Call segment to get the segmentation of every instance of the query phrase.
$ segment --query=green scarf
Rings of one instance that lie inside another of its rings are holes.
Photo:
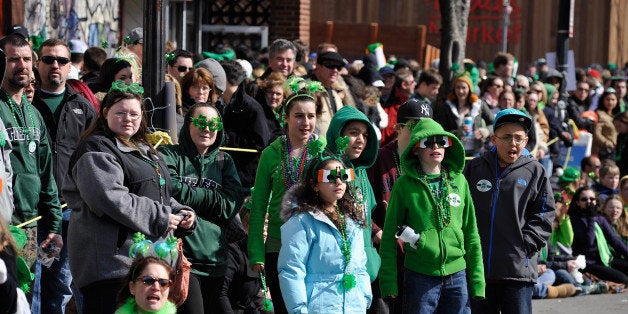
[[[605,238],[602,230],[597,222],[595,222],[595,236],[597,244],[600,257],[601,260],[604,265],[604,266],[608,267],[612,257],[608,244]]]
[[[137,304],[134,298],[128,298],[126,302],[118,309],[116,310],[115,314],[135,314],[133,313],[142,314],[146,313],[167,314],[175,314],[177,311],[176,306],[171,302],[167,300],[164,306],[161,310],[154,312],[149,312],[143,311],[137,307]]]

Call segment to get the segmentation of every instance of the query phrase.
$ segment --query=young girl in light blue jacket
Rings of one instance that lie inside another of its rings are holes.
[[[362,234],[365,223],[364,214],[356,208],[355,201],[350,193],[346,193],[347,183],[355,178],[352,168],[347,169],[341,160],[334,156],[316,157],[311,163],[306,175],[297,187],[287,192],[283,200],[281,215],[286,222],[281,228],[282,245],[279,255],[279,277],[282,294],[288,313],[365,313],[371,302],[372,295],[369,275],[366,270],[366,256]]]

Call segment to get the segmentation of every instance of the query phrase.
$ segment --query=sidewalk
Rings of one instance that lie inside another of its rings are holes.
[[[614,294],[592,295],[567,298],[537,300],[533,300],[532,307],[534,314],[562,314],[566,313],[571,314],[601,314],[628,313],[628,293],[623,293],[619,294]]]

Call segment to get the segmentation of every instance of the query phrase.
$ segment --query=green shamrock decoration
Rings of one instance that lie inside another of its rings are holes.
[[[338,149],[338,153],[342,154],[347,150],[350,140],[348,136],[344,136],[336,139],[336,145]]]

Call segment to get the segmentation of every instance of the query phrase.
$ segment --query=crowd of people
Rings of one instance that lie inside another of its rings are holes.
[[[112,56],[105,49],[50,39],[33,48],[24,29],[19,27],[0,41],[7,62],[0,92],[0,218],[0,288],[8,297],[0,299],[0,312],[64,313],[69,302],[80,313],[304,313],[408,313],[423,312],[532,313],[532,298],[550,298],[623,291],[628,283],[628,131],[626,69],[594,65],[576,71],[575,91],[567,91],[568,79],[541,59],[515,73],[515,56],[499,52],[489,64],[465,59],[462,69],[452,69],[450,90],[442,91],[443,77],[434,68],[420,69],[417,62],[388,56],[388,63],[368,52],[361,60],[347,61],[333,43],[321,43],[312,53],[304,42],[278,39],[262,51],[220,45],[204,58],[168,43],[163,76],[175,87],[177,139],[157,134],[141,84],[143,29],[133,29]],[[168,295],[177,274],[175,260],[165,260],[158,254],[134,254],[138,231],[149,243],[166,243],[174,235],[182,240],[183,253],[192,264],[185,302],[174,304]],[[581,138],[591,138],[591,153],[576,167],[564,163],[563,152]]]

